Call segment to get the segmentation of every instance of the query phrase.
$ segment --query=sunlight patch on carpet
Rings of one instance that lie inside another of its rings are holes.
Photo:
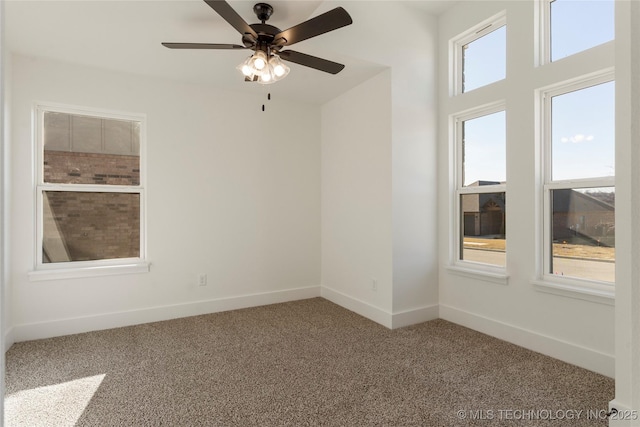
[[[40,387],[10,394],[5,397],[5,420],[7,427],[38,426],[50,425],[61,426],[74,426],[80,418],[95,393],[102,382],[106,374],[102,374],[53,385]]]

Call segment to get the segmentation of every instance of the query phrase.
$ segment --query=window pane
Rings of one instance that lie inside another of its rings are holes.
[[[569,0],[553,0],[551,4],[550,18],[551,24],[550,28],[551,34],[551,60],[554,61],[596,46],[614,39],[614,0],[583,1]]]
[[[44,191],[43,196],[43,263],[49,263],[137,257],[140,257],[140,195],[136,193],[101,193]]]
[[[90,117],[54,112],[44,112],[44,182],[50,183],[81,184],[140,185],[139,141],[140,137],[140,122]]]
[[[44,140],[45,150],[70,150],[71,144],[71,118],[69,114],[53,112],[44,112]]]
[[[81,116],[71,116],[71,133],[70,142],[71,144],[70,151],[96,153],[100,153],[102,148],[102,121],[100,118]],[[45,151],[47,148],[45,139],[45,141]],[[46,135],[46,127],[45,129],[45,137]]]
[[[502,111],[463,122],[463,153],[462,157],[463,165],[463,186],[469,186],[498,184],[506,181],[506,135],[505,112]]]
[[[615,176],[615,98],[614,82],[608,82],[580,90],[552,97],[552,180],[560,180]]]
[[[463,87],[462,91],[466,92],[491,83],[504,79],[506,75],[506,25],[495,30],[463,46],[463,72],[462,70]]]
[[[551,194],[552,200],[552,260],[550,273],[560,275],[609,282],[615,282],[615,190],[613,186],[604,188],[572,189],[553,190]]]
[[[499,193],[467,194],[461,196],[461,215],[462,241],[460,258],[464,260],[500,266],[506,266],[506,258],[505,254],[506,248],[506,219],[505,192]]]

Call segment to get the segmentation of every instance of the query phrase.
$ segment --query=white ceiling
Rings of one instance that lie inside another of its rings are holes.
[[[245,82],[235,67],[250,54],[250,50],[171,50],[162,46],[160,42],[190,42],[242,44],[238,33],[202,0],[150,1],[112,0],[108,1],[8,0],[5,4],[5,23],[6,45],[10,51],[90,66],[144,75],[161,77],[199,84],[218,85],[228,90],[255,91],[257,84]],[[358,19],[382,19],[374,16],[352,16],[355,24],[297,44],[292,49],[345,64],[346,68],[340,74],[332,75],[291,63],[291,73],[287,78],[271,86],[270,90],[285,98],[312,103],[323,103],[381,71],[384,66],[358,59],[356,51],[351,57],[336,53],[332,47],[344,37],[355,37]],[[271,0],[275,12],[268,23],[283,30],[315,16],[323,0]],[[445,1],[404,1],[418,12],[439,13],[454,2]],[[250,24],[258,21],[252,10],[255,1],[230,0],[231,6]],[[349,1],[340,3],[349,11]]]

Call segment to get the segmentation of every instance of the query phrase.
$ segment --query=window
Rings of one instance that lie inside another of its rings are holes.
[[[544,43],[547,50],[545,61],[555,61],[610,41],[614,39],[614,0],[599,0],[587,1],[565,0],[544,0],[542,3],[545,29],[543,33],[545,38]]]
[[[458,260],[503,268],[506,264],[506,130],[505,122],[506,115],[501,104],[487,108],[483,108],[456,118],[457,159],[457,189],[458,235]]]
[[[38,215],[36,269],[42,271],[64,268],[101,267],[120,265],[134,265],[144,260],[143,206],[144,192],[141,153],[145,117],[138,115],[125,115],[40,105],[37,108],[37,186],[36,190]]]
[[[614,92],[613,74],[609,72],[598,77],[559,87],[543,92],[545,142],[544,146],[545,178],[543,200],[544,220],[544,274],[554,279],[569,278],[611,283],[615,282],[615,141]]]
[[[448,118],[448,165],[444,179],[449,196],[446,222],[449,234],[447,268],[451,273],[468,277],[476,281],[506,284],[512,279],[530,281],[537,291],[612,304],[615,275],[615,203],[614,68],[616,62],[614,36],[614,0],[538,0],[523,8],[519,2],[498,2],[459,10],[464,21],[447,14],[441,35],[448,40],[448,63],[442,66],[449,76],[448,96],[440,98],[441,115]],[[477,25],[462,28],[471,16],[477,16]],[[507,199],[513,208],[507,216]],[[507,195],[507,167],[509,171],[509,190]],[[507,228],[510,233],[507,253]]]
[[[504,15],[492,18],[475,27],[470,31],[457,38],[454,42],[456,54],[455,79],[456,84],[455,93],[461,93],[468,92],[472,90],[489,84],[504,79],[506,75],[506,19]]]

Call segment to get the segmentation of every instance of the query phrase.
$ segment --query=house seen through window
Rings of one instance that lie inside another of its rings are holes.
[[[549,229],[550,237],[547,243],[549,250],[547,273],[558,276],[565,276],[607,282],[615,282],[615,98],[615,85],[612,80],[601,83],[584,82],[580,88],[570,87],[565,89],[561,88],[551,95],[547,107],[550,111],[550,158],[545,197],[550,220]]]
[[[502,267],[506,266],[506,144],[505,111],[503,110],[461,120],[459,132],[461,139],[459,146],[461,151],[459,168],[461,185],[458,191],[460,211],[460,260]]]

